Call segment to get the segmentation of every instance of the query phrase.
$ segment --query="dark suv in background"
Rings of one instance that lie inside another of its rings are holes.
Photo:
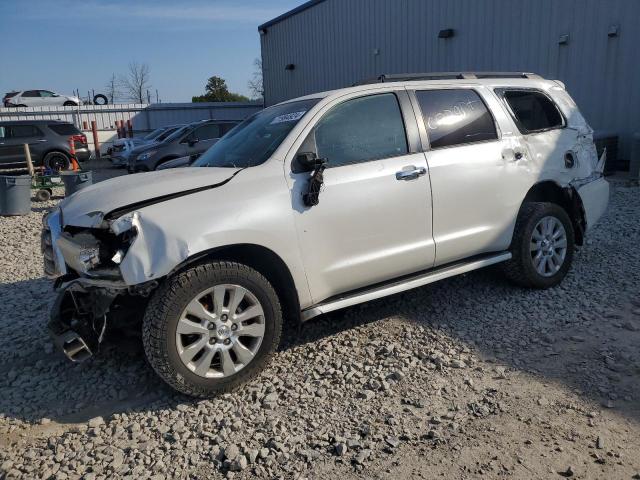
[[[155,170],[160,165],[168,161],[182,157],[198,157],[214,144],[221,137],[239,123],[239,121],[205,120],[186,125],[173,133],[163,141],[137,147],[130,153],[128,169],[130,173]]]
[[[24,167],[26,163],[23,144],[29,145],[34,166],[44,166],[53,170],[63,170],[69,168],[70,162],[70,138],[74,142],[77,159],[82,162],[88,160],[90,155],[86,136],[71,123],[52,120],[26,120],[22,121],[0,121],[0,168]]]

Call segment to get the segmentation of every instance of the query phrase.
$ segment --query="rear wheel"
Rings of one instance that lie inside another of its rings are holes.
[[[54,152],[50,152],[44,157],[43,162],[46,168],[56,171],[67,170],[70,165],[70,158],[63,152],[56,151]]]
[[[161,378],[176,390],[191,396],[208,397],[220,392],[226,392],[256,376],[268,362],[279,343],[282,329],[282,314],[279,300],[272,286],[266,278],[248,266],[232,262],[214,262],[193,267],[169,279],[155,293],[148,306],[143,323],[143,340],[146,354],[150,363]]]
[[[63,104],[63,106],[77,106],[77,103],[76,103],[72,101],[65,101]]]
[[[503,264],[503,269],[507,277],[515,283],[522,286],[542,289],[552,287],[560,283],[570,269],[574,252],[574,230],[570,219],[565,210],[556,204],[539,202],[533,202],[524,204],[517,218],[511,250],[513,256],[511,260]]]

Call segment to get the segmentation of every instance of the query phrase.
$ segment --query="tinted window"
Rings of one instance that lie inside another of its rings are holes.
[[[29,125],[14,125],[10,127],[11,133],[11,138],[21,138],[41,136],[41,132],[35,126]]]
[[[396,96],[390,93],[364,97],[347,101],[333,108],[320,120],[315,128],[315,134],[317,153],[320,158],[326,158],[328,162],[328,167],[340,166],[401,155],[408,153],[407,140],[400,108]]]
[[[22,94],[23,97],[38,97],[40,96],[38,91],[34,90],[32,91],[24,91]]]
[[[530,91],[506,91],[502,92],[504,97],[516,119],[518,126],[522,133],[528,133],[563,127],[563,119],[558,109],[552,101],[545,95],[540,92]]]
[[[6,131],[4,126],[0,126],[0,138],[5,138],[6,134],[5,131],[6,133]]]
[[[262,164],[271,156],[296,125],[318,101],[318,99],[310,99],[276,105],[263,110],[245,120],[229,132],[203,154],[194,165],[200,167],[250,167]]]
[[[200,140],[206,140],[220,137],[220,130],[219,125],[215,124],[207,124],[197,128],[190,137]]]
[[[57,134],[65,136],[76,135],[80,135],[81,133],[74,125],[67,123],[61,123],[57,124],[51,124],[47,126]]]
[[[480,97],[475,91],[467,89],[449,89],[441,90],[416,91],[416,95],[419,102],[429,138],[431,149],[498,139],[493,117]]]
[[[39,92],[41,97],[53,97],[54,95],[54,93],[49,91],[40,90]]]

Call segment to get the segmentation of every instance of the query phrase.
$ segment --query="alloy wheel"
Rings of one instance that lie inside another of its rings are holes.
[[[221,284],[210,288],[198,294],[187,304],[178,321],[175,334],[176,345],[180,359],[185,366],[197,375],[206,378],[222,378],[231,376],[247,366],[258,352],[265,333],[265,318],[262,306],[254,294],[242,286],[231,284]]]
[[[531,261],[537,273],[545,277],[550,277],[556,274],[561,268],[564,263],[567,252],[567,234],[563,224],[558,218],[551,216],[545,216],[538,222],[533,230],[530,242]]]

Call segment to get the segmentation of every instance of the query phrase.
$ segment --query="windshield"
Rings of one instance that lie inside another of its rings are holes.
[[[320,99],[312,99],[283,104],[268,108],[250,117],[234,128],[225,135],[192,165],[198,167],[233,167],[244,168],[262,164],[270,157],[298,122]]]
[[[164,126],[163,128],[159,128],[155,130],[143,137],[144,140],[151,140],[155,138],[160,135],[165,130]]]
[[[189,125],[185,125],[176,129],[169,129],[158,137],[156,140],[158,142],[165,142],[169,143],[175,140],[183,135],[187,130],[191,128]]]
[[[173,126],[175,127],[170,127],[168,128],[155,139],[158,142],[162,142],[167,139],[175,132],[179,130],[181,130],[185,127],[177,126]]]

